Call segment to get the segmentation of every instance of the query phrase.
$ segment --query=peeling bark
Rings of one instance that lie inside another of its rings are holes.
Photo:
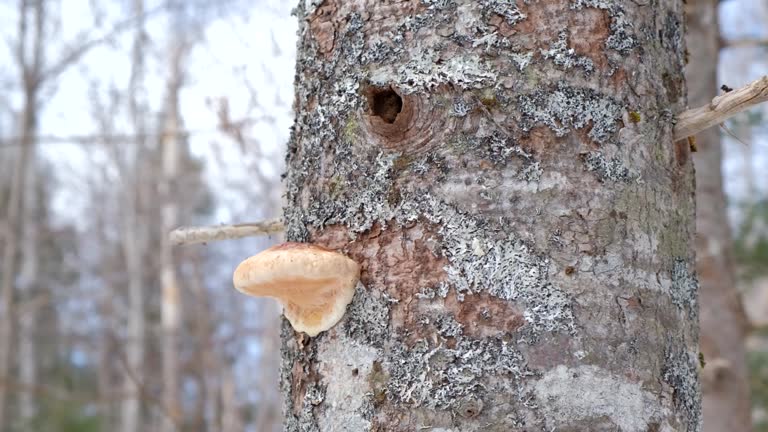
[[[295,12],[300,21],[294,125],[287,155],[285,224],[287,240],[312,242],[343,251],[362,265],[361,283],[345,317],[337,326],[313,339],[296,333],[283,321],[281,382],[287,431],[551,431],[700,431],[701,423],[698,371],[698,288],[693,265],[694,175],[687,143],[672,145],[673,117],[685,107],[683,14],[681,2],[661,0],[646,4],[592,0],[521,2],[496,0],[346,1],[301,2]]]
[[[706,363],[702,371],[704,432],[737,431],[749,432],[751,428],[751,408],[745,348],[747,321],[736,284],[731,235],[728,222],[722,176],[722,150],[718,130],[710,129],[696,135],[698,151],[695,155],[697,195],[697,266],[701,284],[701,350]],[[690,104],[695,106],[707,104],[717,93],[718,38],[717,1],[711,0],[690,2],[686,8],[688,27],[687,43],[690,53],[690,62],[686,69]]]

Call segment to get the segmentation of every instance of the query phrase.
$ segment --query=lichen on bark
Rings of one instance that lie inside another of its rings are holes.
[[[671,145],[672,115],[684,105],[681,54],[668,51],[680,47],[680,4],[662,0],[653,8],[613,1],[426,0],[401,2],[327,0],[300,4],[295,12],[300,21],[294,123],[287,155],[285,219],[289,241],[310,241],[343,251],[362,265],[361,284],[339,325],[313,339],[284,330],[282,387],[285,395],[286,430],[468,431],[481,430],[698,430],[696,375],[683,361],[698,349],[692,306],[696,289],[691,272],[692,170],[686,155]],[[584,400],[599,404],[605,391],[618,391],[618,400],[583,411]],[[584,394],[581,403],[563,390],[565,384],[575,384]],[[630,111],[642,112],[642,122],[627,122]]]

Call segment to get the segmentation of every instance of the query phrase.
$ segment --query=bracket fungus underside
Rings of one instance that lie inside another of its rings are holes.
[[[295,330],[313,337],[337,324],[344,315],[347,305],[352,301],[356,285],[360,277],[360,267],[358,263],[338,252],[314,244],[287,242],[272,247],[242,261],[235,270],[233,276],[233,284],[238,291],[251,296],[275,298],[282,305],[283,313]]]

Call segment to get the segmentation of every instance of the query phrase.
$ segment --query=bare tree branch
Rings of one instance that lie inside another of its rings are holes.
[[[739,39],[722,39],[720,42],[720,48],[749,48],[764,47],[768,47],[768,39],[748,38],[743,38]]]
[[[256,236],[267,235],[284,231],[284,225],[281,219],[272,219],[264,221],[232,225],[224,225],[205,227],[183,227],[173,230],[170,234],[171,243],[175,245],[194,244]]]
[[[673,135],[675,141],[680,140],[721,123],[739,113],[768,100],[768,74],[759,79],[743,87],[716,97],[707,105],[685,111],[678,116]]]
[[[133,29],[138,22],[146,19],[165,11],[169,6],[168,2],[163,2],[158,6],[148,11],[130,17],[114,25],[109,31],[97,36],[83,34],[75,39],[85,41],[65,51],[63,55],[43,71],[40,77],[42,81],[58,76],[70,65],[76,62],[91,50],[115,37],[121,33]]]

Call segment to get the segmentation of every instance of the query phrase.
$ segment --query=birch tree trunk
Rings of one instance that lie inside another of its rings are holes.
[[[0,314],[0,379],[10,378],[14,322],[13,324],[14,289],[18,289],[26,294],[33,290],[37,280],[37,227],[34,222],[37,211],[37,197],[35,136],[37,132],[37,119],[39,107],[38,94],[42,81],[42,71],[44,64],[44,39],[45,3],[41,1],[32,2],[20,1],[17,8],[18,14],[17,39],[12,43],[15,64],[23,90],[23,103],[18,130],[20,134],[20,156],[15,169],[8,203],[6,220],[9,231],[5,239],[2,287],[3,305]],[[18,357],[20,374],[23,383],[34,387],[36,379],[33,335],[36,324],[33,316],[20,316],[18,337],[19,345]],[[30,394],[24,392],[19,399],[20,418],[29,418],[34,410],[34,403]],[[0,384],[0,428],[10,423],[5,414],[6,388]],[[16,268],[16,255],[21,252],[20,269]]]
[[[4,381],[10,378],[14,327],[14,316],[13,311],[15,303],[15,281],[17,274],[17,255],[19,251],[19,231],[23,206],[22,193],[26,185],[24,185],[33,155],[32,146],[28,140],[20,147],[18,159],[14,166],[8,201],[5,205],[6,210],[5,223],[7,228],[4,238],[4,245],[2,275],[2,304],[0,308],[0,378]],[[0,428],[9,423],[6,415],[7,393],[6,385],[0,385]]]
[[[177,182],[182,137],[180,132],[182,126],[179,102],[181,88],[183,84],[183,70],[186,53],[186,43],[176,36],[169,51],[169,76],[167,82],[167,92],[165,116],[166,123],[162,141],[162,176],[160,194],[162,202],[161,224],[162,225],[160,279],[162,287],[161,307],[163,336],[162,347],[163,385],[163,398],[166,409],[173,419],[180,420],[182,416],[179,398],[179,374],[178,341],[181,318],[180,297],[172,246],[167,234],[178,225],[178,190],[175,186]],[[178,429],[171,419],[164,415],[162,422],[162,431],[171,432]]]
[[[722,151],[718,128],[713,128],[696,135],[698,151],[695,155],[697,210],[696,220],[697,234],[696,238],[697,266],[701,288],[701,348],[706,364],[702,372],[704,432],[739,431],[749,432],[751,428],[751,407],[745,349],[747,322],[740,295],[736,285],[734,260],[722,178]],[[717,93],[717,69],[719,53],[719,28],[717,16],[717,0],[698,0],[687,3],[687,44],[690,54],[690,62],[686,69],[690,106],[706,105]]]
[[[37,132],[36,118],[38,113],[36,84],[25,92],[25,104],[22,125],[22,145],[27,146],[30,153],[28,164],[25,169],[24,193],[22,199],[22,215],[21,258],[19,273],[18,292],[25,301],[31,301],[39,289],[38,242],[38,232],[41,228],[39,223],[38,171],[36,167],[36,158],[35,136]],[[17,354],[20,381],[33,388],[37,385],[37,360],[36,351],[37,307],[29,307],[18,317],[19,323],[18,341],[19,347]],[[19,396],[19,415],[22,420],[30,420],[34,416],[36,409],[34,394],[30,392],[22,392]]]
[[[143,184],[140,178],[140,170],[136,169],[127,178],[124,193],[126,197],[125,204],[125,212],[121,231],[123,242],[123,250],[128,278],[128,308],[126,352],[126,365],[127,371],[123,371],[123,387],[126,394],[121,407],[121,431],[126,432],[139,432],[141,423],[141,401],[142,382],[144,375],[144,358],[146,335],[145,336],[146,321],[144,313],[144,265],[141,258],[146,236],[142,223],[142,212],[140,202],[141,191]]]
[[[687,142],[672,143],[672,120],[685,104],[683,3],[679,1],[613,2],[587,0],[532,2],[491,0],[329,1],[300,3],[295,12],[300,22],[295,107],[297,115],[288,150],[286,223],[288,240],[313,242],[343,251],[362,265],[361,285],[340,324],[312,339],[295,333],[284,320],[281,381],[287,431],[700,431],[701,409],[698,377],[698,305],[693,246],[694,214],[694,175]]]
[[[126,364],[128,371],[124,375],[123,388],[126,394],[121,406],[120,427],[122,432],[137,432],[141,430],[141,414],[140,393],[144,371],[145,333],[146,323],[144,305],[144,280],[145,272],[143,260],[143,251],[146,244],[146,227],[141,218],[142,214],[141,198],[144,185],[141,159],[146,154],[144,138],[146,131],[144,117],[147,113],[144,86],[144,65],[143,54],[147,37],[144,26],[144,21],[141,17],[137,24],[132,49],[131,63],[132,67],[129,88],[129,115],[137,137],[135,148],[125,150],[128,156],[124,162],[121,178],[125,179],[123,192],[125,209],[121,232],[123,239],[123,251],[128,277],[128,308],[126,352]],[[140,18],[144,13],[144,0],[134,0],[132,6],[134,14]],[[120,167],[122,162],[116,159]]]

